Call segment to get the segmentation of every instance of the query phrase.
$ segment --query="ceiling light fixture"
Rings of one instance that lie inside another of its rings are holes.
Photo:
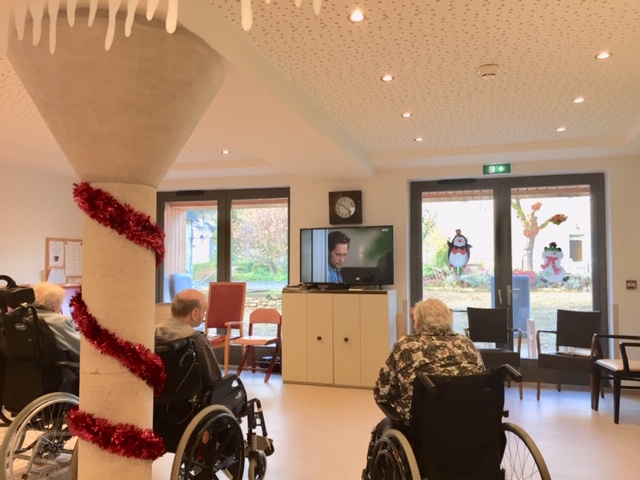
[[[497,75],[499,69],[499,65],[495,64],[485,64],[477,68],[477,72],[480,77],[484,80],[490,80],[494,79]]]
[[[595,58],[599,60],[602,60],[610,58],[613,55],[609,52],[604,51],[598,54],[597,54]]]
[[[405,118],[409,118],[413,115],[412,114],[411,112],[404,112],[406,113],[402,113],[402,117]]]
[[[558,132],[562,132],[566,131],[566,127],[559,127],[555,130]]]
[[[364,15],[362,11],[358,8],[357,8],[349,15],[349,20],[354,23],[358,23],[363,21],[364,19]]]
[[[384,82],[389,82],[393,80],[395,78],[390,74],[386,74],[380,78]]]
[[[414,140],[417,142],[422,142],[424,139],[421,137],[416,137]]]
[[[227,155],[230,153],[230,150],[225,149],[221,151],[222,154]]]
[[[579,104],[584,102],[585,100],[585,98],[583,97],[576,97],[573,101],[573,103]]]

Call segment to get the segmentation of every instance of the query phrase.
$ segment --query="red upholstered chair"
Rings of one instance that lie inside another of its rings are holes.
[[[231,343],[234,339],[241,337],[244,333],[243,322],[246,292],[246,282],[211,282],[209,288],[209,301],[206,319],[206,332],[212,348],[224,348],[224,375],[228,374],[229,368],[229,358]]]
[[[264,381],[268,381],[279,356],[281,351],[281,326],[282,316],[278,310],[271,308],[258,308],[250,314],[249,332],[247,336],[243,336],[234,340],[234,343],[245,347],[245,351],[237,372],[239,376],[251,354],[251,364],[252,372],[256,371],[256,363],[255,346],[260,346],[275,345],[275,350],[267,371]],[[261,324],[273,324],[277,325],[277,331],[275,336],[268,336],[254,335],[254,327]]]

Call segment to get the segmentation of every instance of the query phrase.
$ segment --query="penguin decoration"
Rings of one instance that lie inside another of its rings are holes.
[[[460,268],[464,269],[468,262],[469,262],[471,245],[467,243],[467,238],[461,234],[461,230],[457,228],[456,234],[452,241],[447,241],[448,247],[449,247],[448,254],[449,263],[452,268]]]

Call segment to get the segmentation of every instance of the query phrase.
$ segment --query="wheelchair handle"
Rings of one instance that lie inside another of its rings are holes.
[[[503,375],[508,376],[517,383],[521,383],[523,380],[523,376],[509,364],[502,364],[497,370]]]
[[[418,377],[420,381],[425,387],[429,393],[434,394],[437,392],[437,388],[435,383],[434,383],[430,377],[423,372],[422,372],[418,374]]]

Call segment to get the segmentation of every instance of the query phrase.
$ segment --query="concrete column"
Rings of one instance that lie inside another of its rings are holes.
[[[180,27],[172,34],[167,33],[162,22],[136,18],[130,38],[123,36],[125,16],[118,13],[114,42],[109,51],[104,48],[108,19],[107,12],[99,11],[92,26],[88,27],[88,11],[78,10],[73,28],[59,18],[57,22],[57,44],[55,54],[51,55],[46,40],[33,47],[28,35],[20,42],[14,32],[9,38],[8,57],[52,132],[80,179],[110,193],[119,201],[155,218],[156,189],[221,85],[224,76],[221,58],[200,38]],[[155,254],[87,217],[83,235],[83,297],[89,310],[102,326],[124,339],[153,348],[155,271]],[[116,423],[123,422],[146,428],[152,428],[152,389],[111,358],[100,354],[84,339],[81,348],[81,376],[80,409]],[[86,442],[80,442],[79,479],[151,479],[151,462],[114,455]],[[49,19],[42,21],[42,38],[49,38]]]

